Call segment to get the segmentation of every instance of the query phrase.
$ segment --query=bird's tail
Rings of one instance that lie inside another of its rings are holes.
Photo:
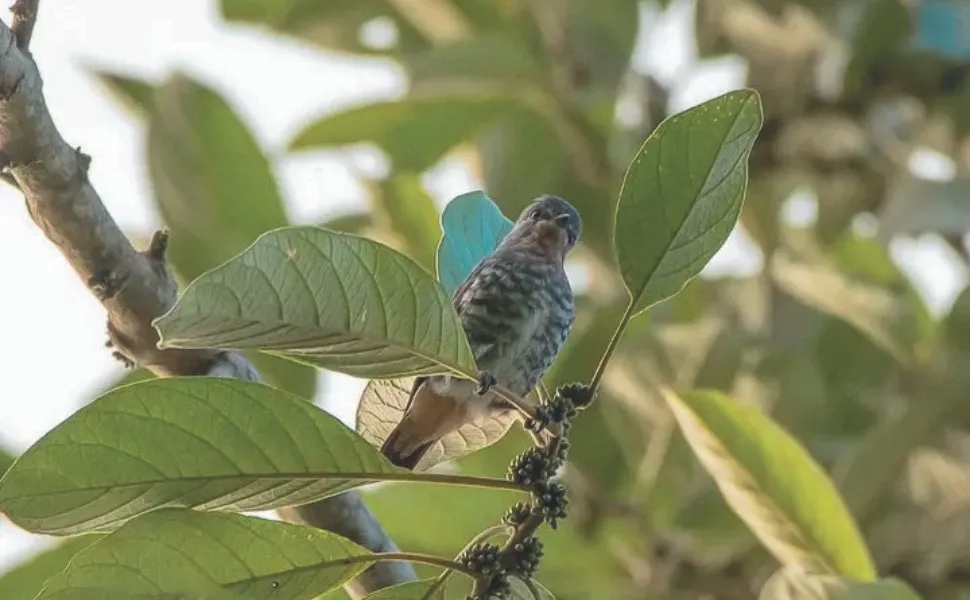
[[[467,403],[451,397],[435,393],[428,384],[423,384],[416,390],[409,408],[401,421],[390,434],[381,447],[381,451],[393,465],[413,470],[434,444],[445,435],[456,430],[463,425],[468,414]]]

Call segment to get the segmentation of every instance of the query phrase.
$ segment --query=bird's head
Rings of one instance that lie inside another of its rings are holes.
[[[513,242],[536,243],[543,251],[563,259],[568,251],[572,249],[580,238],[582,227],[581,217],[576,209],[566,201],[556,196],[544,195],[531,203],[523,210],[507,240]]]

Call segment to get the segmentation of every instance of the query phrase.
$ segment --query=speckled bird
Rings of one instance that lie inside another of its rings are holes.
[[[521,214],[513,228],[492,253],[481,261],[455,291],[453,301],[481,373],[479,383],[446,375],[421,377],[415,380],[403,418],[383,444],[381,451],[395,465],[413,470],[434,443],[450,432],[485,415],[510,410],[511,406],[488,388],[496,383],[523,397],[534,389],[553,363],[570,331],[574,316],[573,294],[564,269],[565,257],[578,241],[581,231],[581,217],[574,207],[559,197],[546,195],[532,202]]]

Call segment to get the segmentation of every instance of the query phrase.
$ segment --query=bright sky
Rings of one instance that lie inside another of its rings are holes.
[[[400,94],[405,80],[392,63],[331,54],[255,30],[225,26],[219,20],[216,0],[170,0],[161,4],[120,0],[44,0],[32,47],[43,74],[46,101],[64,138],[93,157],[90,178],[115,219],[129,232],[143,236],[160,224],[152,206],[144,156],[144,127],[111,99],[87,73],[90,66],[123,70],[156,79],[178,68],[223,92],[274,158],[293,221],[318,221],[321,216],[365,202],[364,189],[354,180],[351,167],[373,173],[382,169],[383,157],[371,149],[288,158],[283,156],[286,141],[313,117],[328,111]],[[104,348],[104,312],[54,248],[31,222],[17,193],[5,186],[0,187],[0,257],[6,293],[0,296],[0,331],[5,332],[0,354],[5,391],[0,406],[0,444],[19,453],[86,402],[122,372]],[[678,111],[742,84],[745,64],[733,58],[691,67],[695,58],[689,35],[689,3],[682,2],[659,23],[650,11],[642,15],[648,34],[637,49],[634,64],[674,87],[673,108]],[[966,281],[965,269],[930,239],[896,245],[893,251],[937,311],[945,309]],[[448,159],[428,176],[426,183],[439,204],[479,185],[458,162]],[[48,539],[24,533],[0,518],[0,571],[49,543]],[[743,236],[736,233],[708,268],[708,273],[749,271],[759,268],[760,258]],[[328,377],[326,397],[356,399],[363,383],[344,376]],[[351,424],[355,405],[343,402],[328,407]],[[805,200],[791,204],[794,217],[811,216],[812,202]]]

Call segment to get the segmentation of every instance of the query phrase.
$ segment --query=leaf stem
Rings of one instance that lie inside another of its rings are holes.
[[[477,535],[464,547],[459,556],[478,543],[486,541],[498,535],[508,533],[510,528],[506,525],[496,525],[486,529]],[[450,569],[445,569],[421,598],[421,600],[429,600],[436,591],[446,584],[451,575],[454,571]]]
[[[605,350],[590,382],[589,386],[590,398],[595,397],[596,392],[602,378],[609,362],[626,328],[633,316],[635,307],[635,301],[631,300],[624,313],[621,317],[613,334]]]
[[[478,578],[478,574],[456,561],[436,556],[419,553],[407,552],[387,552],[352,556],[326,562],[328,566],[346,565],[373,562],[407,562],[424,564],[460,572],[472,578]]]
[[[375,481],[396,481],[420,483],[437,483],[457,485],[461,486],[529,492],[528,488],[520,484],[503,479],[432,473],[403,473],[399,474],[384,474],[374,477]]]

